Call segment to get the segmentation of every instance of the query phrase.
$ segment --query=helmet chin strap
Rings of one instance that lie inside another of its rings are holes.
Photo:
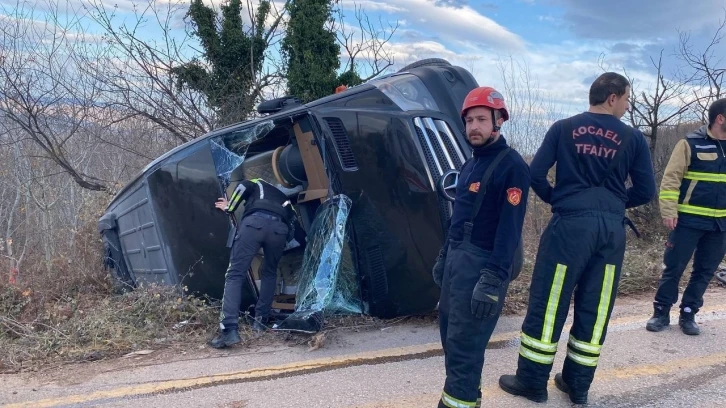
[[[492,110],[491,111],[492,121],[493,127],[492,134],[493,136],[493,133],[499,131],[501,127],[497,125],[497,120],[494,112],[496,111]]]
[[[493,127],[492,133],[490,135],[487,140],[481,147],[485,147],[492,143],[495,138],[494,132],[495,133],[499,131],[501,127],[497,125],[497,123],[495,115],[494,110],[491,110],[492,121]]]
[[[497,130],[494,130],[489,136],[486,141],[481,147],[486,147],[491,144],[492,144],[495,138],[494,133]]]

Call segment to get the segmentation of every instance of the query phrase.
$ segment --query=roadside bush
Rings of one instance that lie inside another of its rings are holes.
[[[31,307],[37,299],[33,291],[7,286],[0,289],[0,309],[3,313],[0,319],[0,361],[5,370],[11,369],[15,370],[29,364],[53,361],[59,362],[96,360],[101,358],[117,356],[132,351],[162,345],[168,345],[178,342],[203,341],[216,326],[219,309],[198,298],[181,295],[174,288],[157,286],[144,287],[122,295],[110,295],[106,293],[87,293],[82,296],[62,297],[46,303],[41,307]]]

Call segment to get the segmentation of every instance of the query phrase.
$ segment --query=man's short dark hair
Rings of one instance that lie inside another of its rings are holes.
[[[718,115],[723,115],[726,119],[726,97],[721,99],[717,100],[710,105],[708,112],[709,124],[709,128],[711,128],[715,122]]]
[[[623,75],[613,72],[606,72],[598,77],[591,85],[589,93],[589,102],[591,106],[599,105],[607,101],[608,98],[613,94],[620,97],[626,93],[627,89],[630,85],[629,81]]]

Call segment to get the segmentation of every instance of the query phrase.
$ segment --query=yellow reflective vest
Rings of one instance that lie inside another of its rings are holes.
[[[705,230],[726,230],[726,150],[720,141],[713,138],[709,129],[705,125],[678,141],[667,164],[661,183],[659,197],[661,216],[665,218],[678,218],[679,224],[693,228]]]

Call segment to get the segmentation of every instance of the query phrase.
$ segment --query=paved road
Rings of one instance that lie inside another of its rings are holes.
[[[105,362],[76,366],[57,373],[51,382],[44,376],[0,376],[0,403],[10,407],[89,406],[120,407],[144,406],[163,407],[353,407],[357,408],[392,407],[435,407],[443,381],[443,359],[438,345],[437,330],[432,324],[394,326],[381,330],[332,336],[323,348],[311,352],[305,347],[271,347],[254,350],[234,349],[227,351],[205,349],[185,359],[169,362],[154,361],[153,355],[132,360],[124,367]],[[705,309],[698,316],[702,329],[702,335],[692,337],[682,334],[676,325],[661,333],[648,333],[643,327],[652,310],[650,300],[618,300],[590,397],[590,407],[726,407],[726,350],[723,339],[726,335],[726,290],[714,287],[707,296]],[[508,317],[501,320],[486,356],[483,378],[484,407],[571,406],[568,399],[550,383],[548,404],[536,404],[507,395],[496,386],[500,374],[512,373],[516,366],[520,317]],[[566,340],[562,340],[554,369],[561,367],[565,354]],[[674,311],[671,322],[678,319]]]

